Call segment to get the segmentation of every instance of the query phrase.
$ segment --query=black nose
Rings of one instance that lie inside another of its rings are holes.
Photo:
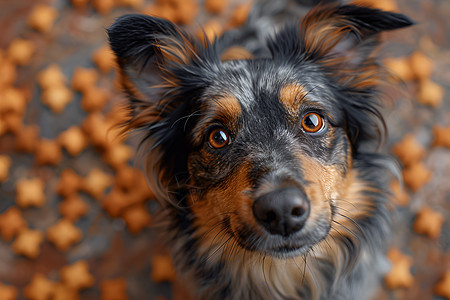
[[[272,234],[276,234],[284,236],[288,236],[302,229],[309,215],[310,205],[306,196],[300,189],[293,187],[289,187],[287,188],[279,189],[263,195],[253,202],[253,213],[257,221],[263,226]]]

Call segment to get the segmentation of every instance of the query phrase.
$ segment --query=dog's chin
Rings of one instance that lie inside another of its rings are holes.
[[[242,248],[255,253],[259,253],[264,256],[270,256],[281,259],[291,258],[301,256],[307,253],[312,248],[321,241],[326,238],[328,232],[320,234],[316,233],[311,235],[307,235],[298,234],[287,237],[274,236],[266,234],[259,236],[253,233],[251,234],[243,234],[243,232],[238,231],[232,233]]]
[[[295,257],[303,255],[309,251],[312,247],[314,245],[298,245],[294,246],[288,245],[290,246],[281,246],[266,250],[267,251],[261,252],[265,255],[269,255],[274,257],[283,259]]]

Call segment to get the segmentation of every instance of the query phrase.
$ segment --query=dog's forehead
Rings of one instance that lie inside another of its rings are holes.
[[[230,96],[234,97],[239,104],[243,112],[248,112],[254,114],[269,107],[273,108],[277,107],[289,112],[293,112],[297,111],[304,100],[312,101],[321,105],[325,109],[332,109],[333,103],[333,97],[322,74],[318,72],[315,66],[306,64],[294,65],[284,62],[278,62],[275,60],[247,60],[243,61],[233,61],[225,63],[217,74],[215,79],[206,91],[206,96],[223,96],[228,102]]]

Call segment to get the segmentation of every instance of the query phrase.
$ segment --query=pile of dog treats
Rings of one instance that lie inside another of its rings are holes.
[[[0,27],[8,29],[0,39],[0,300],[91,299],[119,300],[126,299],[170,299],[171,285],[176,276],[170,259],[152,227],[152,215],[157,205],[139,164],[135,162],[135,142],[122,135],[120,126],[127,118],[124,99],[116,79],[114,56],[107,45],[105,30],[120,14],[138,12],[163,17],[183,26],[197,37],[210,39],[246,22],[252,3],[228,0],[73,0],[69,1],[51,0],[30,1],[16,0],[12,3],[1,4]],[[391,265],[377,299],[428,299],[439,296],[450,300],[450,239],[448,235],[450,208],[449,172],[450,166],[450,79],[440,80],[443,66],[450,65],[440,45],[427,36],[427,30],[422,28],[420,43],[398,37],[398,47],[408,44],[412,51],[386,60],[386,64],[398,78],[405,82],[407,95],[397,96],[413,99],[393,109],[399,115],[393,118],[388,116],[388,126],[393,136],[386,144],[402,164],[405,188],[398,181],[392,182],[393,200],[392,212],[402,220],[396,224],[393,247],[387,252]],[[419,0],[369,1],[380,8],[410,12],[420,16]],[[445,10],[437,5],[427,13]],[[394,120],[391,129],[389,118]]]

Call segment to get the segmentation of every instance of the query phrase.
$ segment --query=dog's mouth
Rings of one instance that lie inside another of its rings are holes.
[[[228,232],[244,250],[271,256],[278,258],[289,258],[304,255],[313,247],[327,237],[330,227],[325,222],[321,222],[318,224],[314,224],[313,228],[304,228],[304,230],[288,236],[282,236],[274,234],[258,229],[253,228],[251,225],[239,224],[239,222],[235,223],[228,219],[225,223],[228,229]]]
[[[323,238],[318,239],[303,237],[305,238],[299,238],[294,236],[286,238],[279,238],[281,237],[266,234],[260,235],[249,231],[236,229],[238,230],[231,230],[230,233],[236,240],[241,247],[248,251],[259,253],[279,258],[286,258],[300,256],[306,253],[318,242]]]
[[[282,256],[288,256],[302,254],[307,251],[310,247],[309,247],[305,245],[298,245],[294,246],[290,245],[284,245],[272,249],[271,252]]]

